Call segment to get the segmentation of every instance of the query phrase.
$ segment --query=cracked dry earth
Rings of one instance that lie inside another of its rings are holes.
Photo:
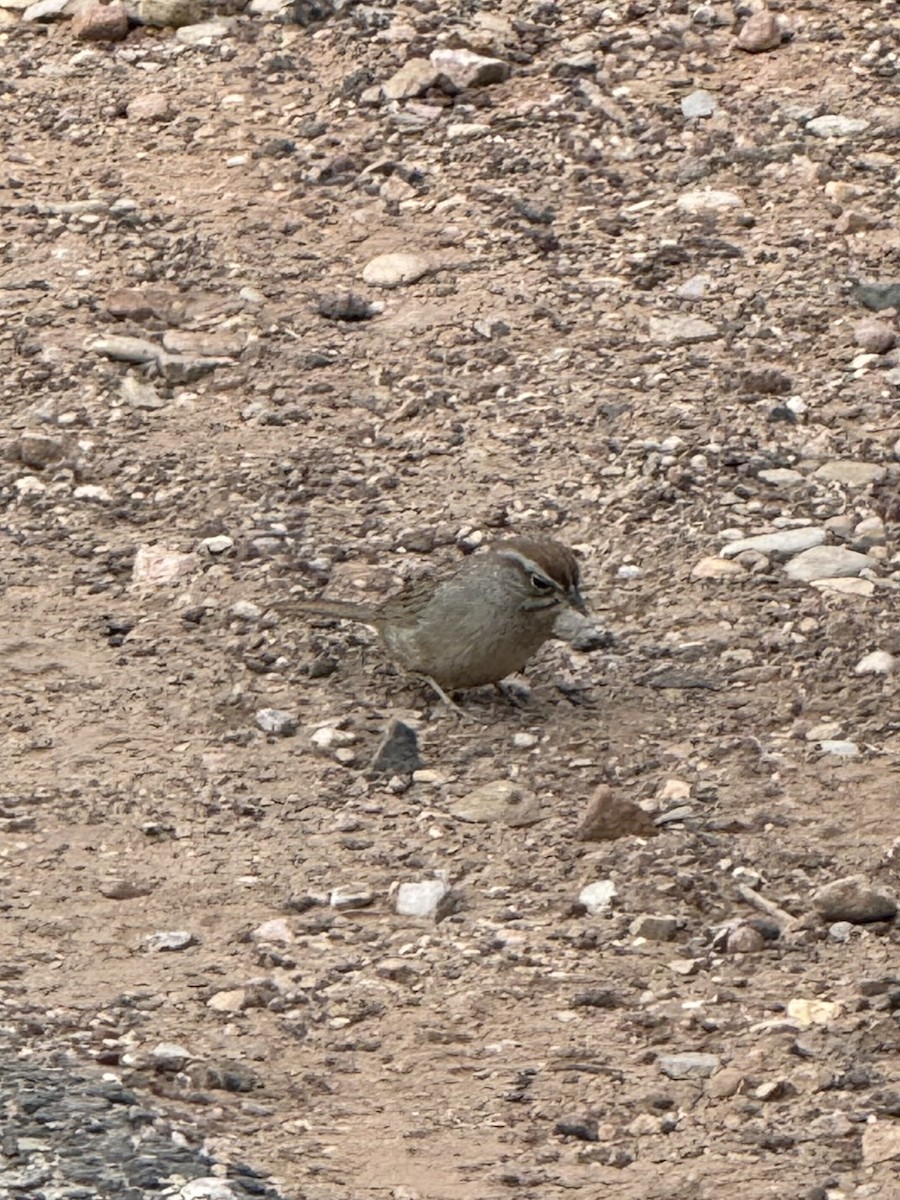
[[[199,33],[137,25],[118,43],[79,42],[71,19],[36,21],[2,10],[2,454],[0,1020],[8,1129],[29,1070],[90,1081],[178,1128],[179,1144],[213,1156],[224,1191],[184,1190],[185,1161],[134,1177],[131,1195],[227,1196],[226,1165],[246,1162],[295,1200],[536,1198],[888,1200],[900,1194],[900,940],[891,905],[898,886],[900,567],[897,545],[900,378],[895,311],[900,264],[897,216],[898,3],[773,4],[774,44],[748,54],[737,36],[757,4],[403,4],[233,13]],[[466,724],[392,670],[365,627],[299,620],[277,606],[291,595],[378,595],[507,531],[545,531],[578,548],[593,615],[617,639],[554,640],[535,659],[523,708],[474,692]],[[90,1180],[22,1183],[34,1143],[8,1137],[0,1164],[18,1198],[108,1195]],[[418,730],[420,770],[384,775],[366,769],[393,717]],[[599,788],[599,804],[638,806],[640,833],[585,841],[578,829]],[[451,889],[436,916],[397,913],[397,886],[439,879]],[[469,49],[504,66],[454,82],[430,69],[432,51]],[[511,781],[531,824],[492,809],[469,821],[473,790]],[[853,875],[862,905],[823,905],[822,888]],[[739,539],[809,533],[804,552]],[[259,728],[263,709],[290,713],[284,737]]]

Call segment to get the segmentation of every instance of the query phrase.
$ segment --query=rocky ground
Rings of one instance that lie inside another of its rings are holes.
[[[15,1197],[283,1195],[294,1200],[614,1196],[623,1200],[713,1200],[740,1183],[741,1199],[888,1200],[900,1190],[900,939],[897,926],[900,618],[900,244],[896,216],[900,5],[624,3],[296,5],[201,11],[186,1],[143,0],[136,10],[0,0],[2,276],[0,703],[3,730],[0,1004],[4,1062],[1,1180]],[[299,620],[281,606],[292,595],[378,595],[506,532],[550,532],[578,549],[595,626],[547,646],[532,666],[522,708],[471,693],[466,723],[393,671],[365,627]],[[395,720],[417,733],[386,771],[374,756]]]

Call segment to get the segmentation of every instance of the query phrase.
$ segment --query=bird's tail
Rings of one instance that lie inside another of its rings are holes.
[[[372,606],[349,601],[322,599],[299,599],[281,602],[273,607],[287,615],[302,615],[331,617],[361,622],[370,624],[374,622],[376,614]]]

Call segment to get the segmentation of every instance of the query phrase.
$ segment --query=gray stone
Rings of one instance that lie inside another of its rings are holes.
[[[758,478],[771,486],[780,487],[789,487],[803,483],[805,478],[801,472],[787,468],[774,468],[758,471]]]
[[[193,934],[187,931],[160,931],[146,937],[144,941],[145,948],[151,953],[166,952],[177,952],[193,946],[197,940]]]
[[[483,56],[463,48],[440,48],[431,52],[430,60],[437,73],[439,86],[448,91],[464,91],[470,88],[482,87],[503,82],[509,77],[511,68],[508,63],[498,59]]]
[[[660,1056],[658,1063],[663,1074],[672,1079],[679,1080],[694,1077],[706,1078],[712,1075],[721,1064],[719,1056],[712,1054],[696,1052],[687,1052]]]
[[[297,719],[293,714],[284,710],[269,708],[259,709],[255,714],[255,719],[258,727],[267,733],[285,737],[293,735],[297,729]]]
[[[869,128],[870,121],[860,118],[851,118],[833,114],[828,114],[810,120],[804,128],[818,138],[846,137],[863,132]]]
[[[872,568],[875,564],[868,556],[841,546],[815,546],[791,559],[785,566],[785,572],[792,579],[803,582],[829,578],[852,577],[859,576],[863,570]]]
[[[852,297],[871,311],[881,311],[889,308],[900,309],[900,282],[888,281],[873,283],[858,281],[853,285]]]
[[[892,919],[898,912],[897,900],[891,893],[870,883],[864,876],[855,875],[836,880],[817,889],[812,899],[814,909],[826,922],[846,921],[856,924]]]
[[[716,111],[717,105],[714,97],[707,91],[701,89],[690,93],[681,100],[681,109],[683,116],[687,119],[703,118],[712,116]]]
[[[375,899],[374,894],[365,884],[354,884],[334,888],[330,894],[329,903],[332,908],[343,910],[365,908],[371,906]]]
[[[424,766],[419,754],[417,733],[413,728],[402,721],[396,719],[391,722],[375,752],[368,769],[373,774],[411,774]]]
[[[723,558],[731,558],[748,551],[757,552],[779,560],[787,559],[808,549],[819,546],[826,540],[826,532],[820,528],[810,526],[794,529],[784,530],[769,534],[755,535],[730,542],[720,551]]]
[[[22,20],[28,22],[49,22],[63,15],[64,11],[70,3],[70,0],[39,0],[29,6],[22,12]]]
[[[678,930],[679,920],[673,915],[660,916],[649,914],[637,916],[630,924],[630,933],[636,937],[641,937],[650,941],[667,942],[673,940]]]

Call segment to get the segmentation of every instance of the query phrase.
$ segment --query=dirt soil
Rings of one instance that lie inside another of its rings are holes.
[[[625,1200],[793,1197],[887,1200],[900,1194],[900,940],[896,921],[837,922],[815,914],[816,889],[853,874],[877,892],[897,892],[900,722],[896,674],[855,672],[867,653],[900,654],[900,560],[891,512],[900,418],[896,351],[867,353],[857,321],[895,322],[860,306],[855,280],[900,280],[897,216],[898,3],[778,5],[786,38],[775,50],[749,55],[735,41],[750,6],[645,3],[440,6],[419,4],[298,8],[301,24],[243,12],[206,40],[141,26],[117,44],[77,42],[71,20],[2,26],[2,390],[0,696],[3,737],[0,989],[6,1045],[20,1055],[98,1068],[153,1096],[196,1137],[267,1172],[296,1200],[613,1196]],[[617,640],[588,651],[554,640],[533,662],[522,708],[482,691],[465,697],[466,723],[390,667],[366,627],[300,620],[275,606],[292,595],[375,595],[509,531],[548,532],[578,549],[592,612]],[[756,551],[729,568],[717,556],[729,540],[808,525],[869,555],[874,586],[815,589]],[[510,66],[506,80],[386,100],[376,87],[439,46],[471,47]],[[576,831],[599,785],[658,819],[658,836],[579,841]],[[501,779],[542,805],[533,825],[459,820],[453,802]],[[393,717],[417,728],[422,769],[386,777],[366,770]],[[440,877],[453,891],[436,919],[397,915],[396,885]],[[421,277],[390,289],[362,277],[368,262],[392,251],[422,256]],[[817,137],[807,122],[828,113],[869,123],[842,136]],[[264,733],[255,714],[269,708],[293,715],[292,736]],[[611,903],[591,914],[580,891],[603,879],[615,883]],[[681,103],[701,89],[713,99],[712,116],[685,118]],[[175,930],[191,935],[166,951],[148,938]],[[888,538],[852,532],[882,513]]]

